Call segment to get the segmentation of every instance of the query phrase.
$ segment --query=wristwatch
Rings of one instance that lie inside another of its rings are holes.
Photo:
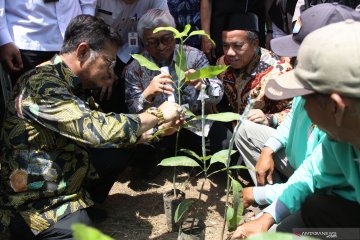
[[[164,123],[164,118],[162,110],[156,107],[151,107],[147,109],[146,112],[147,113],[151,114],[157,117],[157,121],[158,121],[157,125],[162,125],[160,124]]]

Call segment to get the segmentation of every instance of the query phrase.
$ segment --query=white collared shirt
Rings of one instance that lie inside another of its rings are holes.
[[[72,18],[80,14],[88,14],[95,15],[96,0],[60,0],[48,3],[44,3],[44,0],[0,0],[0,46],[13,41],[19,49],[39,51],[60,51],[63,41],[65,30]]]
[[[162,9],[168,11],[168,6],[166,0],[138,0],[131,4],[128,4],[121,0],[97,0],[97,7],[96,16],[102,17],[106,23],[113,27],[120,35],[123,41],[123,45],[119,49],[117,54],[123,63],[127,63],[131,58],[130,54],[140,52],[140,48],[134,49],[130,49],[128,42],[128,32],[137,32],[137,24],[139,19],[145,14],[147,10],[154,8]]]

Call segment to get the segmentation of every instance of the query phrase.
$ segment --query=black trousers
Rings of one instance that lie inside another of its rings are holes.
[[[51,59],[54,55],[58,53],[59,52],[53,51],[40,51],[24,50],[20,50],[21,56],[23,63],[23,68],[21,71],[14,73],[10,74],[10,75],[13,87],[14,86],[19,77],[24,73],[34,68],[38,65],[42,63]]]
[[[119,149],[109,148],[98,148],[90,149],[90,156],[91,162],[95,168],[100,178],[94,181],[87,184],[85,188],[90,194],[93,201],[97,203],[103,203],[108,195],[108,194],[119,175],[127,166],[131,158],[136,158],[135,154],[139,154],[134,146],[134,148]]]
[[[19,214],[11,221],[10,228],[11,235],[10,239],[13,240],[61,240],[72,240],[73,238],[71,227],[74,223],[81,223],[89,226],[93,226],[93,224],[87,213],[86,209],[82,209],[74,213],[66,216],[52,226],[35,236],[30,230],[23,218]]]
[[[303,221],[307,227],[312,228],[360,228],[360,204],[356,202],[347,200],[343,198],[335,196],[316,194],[308,198],[302,206],[301,210],[301,214]]]

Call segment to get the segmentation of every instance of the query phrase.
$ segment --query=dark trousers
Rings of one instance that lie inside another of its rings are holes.
[[[85,188],[90,194],[93,201],[100,203],[104,202],[108,194],[119,175],[127,166],[131,158],[135,158],[135,155],[140,153],[135,151],[135,148],[120,149],[104,148],[90,149],[90,156],[91,162],[95,168],[100,178],[88,183]]]
[[[11,236],[10,240],[46,240],[71,240],[73,239],[71,227],[74,223],[81,223],[90,226],[94,225],[93,224],[87,213],[86,209],[82,209],[74,213],[66,216],[52,226],[35,236],[30,230],[23,218],[18,214],[11,222],[10,227]]]
[[[38,65],[42,63],[51,59],[54,55],[58,53],[59,52],[53,51],[40,51],[24,50],[20,50],[21,56],[23,63],[23,68],[21,71],[14,73],[10,74],[12,85],[15,85],[16,82],[21,75],[26,72],[34,68]]]
[[[307,227],[312,228],[360,228],[360,205],[358,202],[350,201],[340,197],[327,195],[316,194],[308,198],[302,206],[301,210],[301,214],[303,221]]]

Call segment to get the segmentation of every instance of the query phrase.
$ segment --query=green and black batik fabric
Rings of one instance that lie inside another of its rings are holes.
[[[0,224],[6,227],[15,213],[20,213],[28,224],[34,233],[41,232],[68,214],[89,206],[93,204],[88,194],[83,188],[84,181],[88,180],[93,168],[90,163],[87,148],[120,148],[136,143],[140,124],[139,115],[129,115],[110,113],[106,114],[93,109],[96,107],[91,97],[86,97],[85,92],[81,90],[81,85],[80,81],[65,64],[58,55],[50,61],[25,74],[20,80],[14,91],[7,113],[1,134],[0,205]]]

